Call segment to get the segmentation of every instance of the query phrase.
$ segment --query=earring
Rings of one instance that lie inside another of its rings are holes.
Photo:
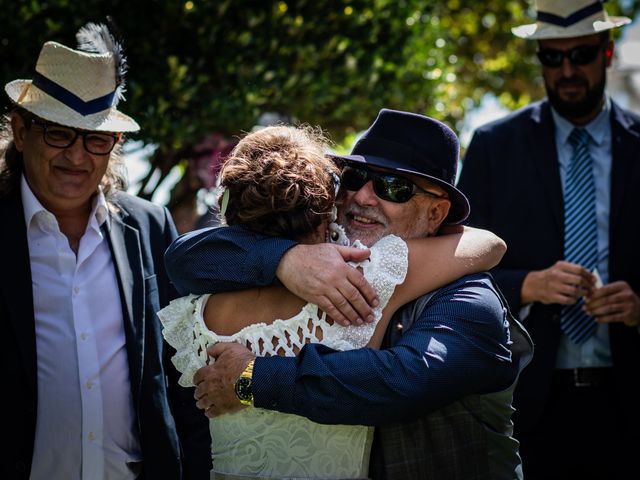
[[[345,246],[349,246],[350,242],[343,227],[336,222],[337,218],[337,208],[334,204],[331,211],[330,222],[327,229],[327,242],[334,244]]]

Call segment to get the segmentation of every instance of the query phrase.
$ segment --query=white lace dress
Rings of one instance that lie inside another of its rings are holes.
[[[222,479],[237,476],[253,478],[301,478],[328,479],[367,478],[369,457],[373,431],[372,427],[345,425],[321,425],[299,416],[250,407],[237,412],[210,420],[213,466],[212,479],[217,472]],[[177,351],[172,361],[181,374],[179,384],[186,387],[193,385],[192,378],[196,371],[210,361],[207,357],[206,348],[218,342],[237,342],[245,344],[258,356],[269,356],[283,353],[287,356],[292,356],[307,343],[321,343],[338,350],[356,349],[366,346],[386,305],[396,286],[404,281],[408,264],[408,250],[405,242],[398,237],[392,235],[383,238],[371,248],[370,259],[359,264],[366,278],[378,293],[380,305],[375,311],[375,322],[361,326],[344,327],[326,322],[325,315],[314,304],[306,304],[296,316],[286,320],[276,320],[271,324],[253,324],[230,336],[218,335],[207,328],[202,314],[209,295],[181,297],[157,313],[163,325],[163,336]],[[322,331],[322,341],[317,338],[318,331]]]

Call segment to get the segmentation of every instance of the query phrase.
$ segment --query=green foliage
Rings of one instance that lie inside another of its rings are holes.
[[[478,104],[485,93],[492,92],[511,109],[543,95],[534,53],[535,43],[513,37],[510,27],[533,21],[533,11],[525,0],[450,0],[435,2],[412,0],[232,0],[205,1],[145,0],[82,0],[0,0],[0,83],[21,77],[29,79],[42,42],[51,38],[73,47],[75,31],[87,21],[102,21],[111,14],[123,37],[130,66],[127,100],[121,107],[144,127],[137,138],[159,146],[152,160],[163,176],[174,165],[193,154],[193,147],[210,132],[218,132],[230,138],[250,129],[262,112],[280,112],[303,122],[322,125],[338,143],[369,125],[381,107],[397,108],[432,115],[460,129],[465,113]],[[638,9],[638,0],[608,4],[609,11],[631,15]]]

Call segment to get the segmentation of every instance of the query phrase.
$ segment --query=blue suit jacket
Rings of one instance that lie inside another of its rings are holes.
[[[523,281],[529,271],[545,269],[563,258],[564,208],[555,139],[555,128],[549,103],[545,100],[519,110],[504,118],[477,129],[467,150],[458,186],[468,197],[472,206],[469,224],[492,230],[506,241],[508,249],[499,266],[492,273],[515,313],[521,308],[520,293]],[[637,294],[640,290],[640,118],[612,103],[611,118],[612,144],[611,201],[609,240],[609,263],[610,281],[626,280]],[[559,305],[546,305],[535,303],[524,323],[536,346],[536,356],[521,377],[515,393],[516,413],[514,417],[516,427],[525,431],[535,427],[547,402],[560,338]],[[610,327],[610,338],[619,407],[634,428],[638,426],[637,382],[640,377],[640,336],[637,329],[613,323]]]
[[[165,249],[176,236],[175,227],[166,209],[118,191],[116,201],[121,211],[111,216],[111,227],[108,236],[118,280],[122,305],[132,394],[140,431],[145,477],[166,479],[197,478],[208,479],[211,462],[208,421],[195,406],[193,391],[177,386],[177,373],[169,361],[171,353],[161,337],[161,325],[155,313],[176,295],[168,282],[162,259]],[[3,404],[3,432],[8,441],[0,453],[1,470],[9,478],[28,478],[32,459],[37,409],[37,361],[31,273],[25,223],[19,191],[13,196],[0,200],[0,220],[4,232],[0,237],[0,329],[3,333],[0,368],[6,389]]]

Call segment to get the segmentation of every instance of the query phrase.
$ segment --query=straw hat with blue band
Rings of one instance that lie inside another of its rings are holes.
[[[604,7],[604,1],[582,0],[536,0],[537,19],[536,23],[523,25],[512,28],[512,33],[521,38],[536,40],[562,38],[570,38],[591,35],[625,25],[632,21],[627,17],[612,17],[608,15]]]
[[[117,110],[117,105],[122,96],[125,67],[120,48],[103,25],[89,24],[79,31],[78,36],[79,43],[88,50],[74,50],[56,42],[47,42],[43,45],[37,62],[33,80],[19,79],[8,83],[4,88],[13,103],[45,120],[62,125],[91,131],[132,132],[139,130],[139,125],[131,118]],[[87,34],[91,39],[86,41]]]

